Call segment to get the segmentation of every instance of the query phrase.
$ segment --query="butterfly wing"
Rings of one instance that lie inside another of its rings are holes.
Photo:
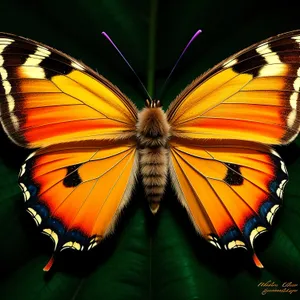
[[[132,102],[107,80],[83,64],[59,51],[31,40],[5,33],[0,33],[0,104],[1,122],[6,133],[16,144],[29,148],[38,148],[62,142],[101,139],[123,139],[133,136],[137,117],[137,110]]]
[[[255,143],[240,141],[215,141],[211,140],[194,143],[179,139],[171,143],[170,168],[171,179],[181,203],[187,211],[197,232],[198,232],[213,245],[221,249],[231,249],[240,247],[253,250],[253,243],[256,237],[270,228],[275,213],[281,205],[284,186],[287,182],[288,176],[284,163],[275,151],[266,146]],[[261,265],[254,253],[254,260],[257,265]]]
[[[56,252],[70,247],[77,250],[90,250],[113,230],[120,212],[129,200],[134,184],[137,167],[136,142],[132,138],[135,134],[135,126],[137,118],[137,110],[133,103],[108,81],[80,62],[54,49],[31,40],[9,34],[0,33],[0,120],[5,131],[13,142],[26,148],[41,148],[27,159],[20,172],[19,183],[22,190],[28,211],[43,233],[48,235],[53,239]],[[44,269],[47,270],[52,266],[52,258]]]
[[[251,46],[225,60],[203,75],[198,78],[181,93],[171,105],[168,111],[168,119],[171,125],[173,136],[195,139],[235,139],[260,142],[266,144],[285,144],[291,142],[299,132],[300,120],[299,115],[300,67],[300,30],[276,36]]]
[[[216,247],[228,249],[240,247],[252,249],[255,238],[270,227],[275,213],[280,206],[284,187],[288,179],[286,168],[278,154],[266,145],[277,144],[288,144],[298,135],[300,122],[299,111],[300,69],[300,30],[277,36],[251,46],[225,60],[197,79],[178,96],[167,111],[168,120],[171,126],[172,136],[170,143],[171,152],[170,159],[170,170],[172,181],[181,203],[186,209],[197,231]],[[254,254],[254,260],[258,267],[262,265]]]
[[[134,141],[85,141],[54,145],[40,150],[30,155],[21,169],[19,177],[19,184],[22,189],[27,210],[40,228],[43,233],[49,235],[54,242],[56,251],[70,248],[82,251],[89,250],[95,246],[113,230],[120,212],[129,200],[134,185],[137,168],[136,145]],[[46,271],[51,267],[53,259],[45,268]]]

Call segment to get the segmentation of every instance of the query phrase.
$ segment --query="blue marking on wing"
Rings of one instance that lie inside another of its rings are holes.
[[[272,193],[276,194],[276,190],[278,189],[279,185],[279,183],[275,180],[271,182],[270,181],[269,188]]]
[[[255,216],[255,217],[250,218],[245,224],[243,231],[244,235],[249,239],[251,233],[253,229],[259,226],[265,226],[265,224],[262,224],[262,220]]]
[[[45,205],[38,203],[35,204],[31,206],[41,217],[42,219],[43,220],[49,217],[49,212],[48,208]]]
[[[260,208],[259,211],[260,216],[264,219],[265,219],[267,215],[270,210],[274,205],[274,202],[268,201],[264,203],[263,203]]]
[[[29,192],[31,196],[31,197],[35,197],[37,194],[37,187],[36,186],[31,184],[31,185],[28,186],[27,189]]]
[[[58,235],[64,235],[66,231],[66,230],[63,224],[58,220],[54,218],[50,217],[47,221],[47,223],[51,229],[55,231]]]
[[[244,240],[244,239],[240,231],[236,228],[232,228],[224,234],[225,235],[221,237],[222,244],[226,245],[232,241],[237,240]]]
[[[73,230],[66,233],[66,239],[73,241],[75,241],[79,243],[84,246],[88,244],[89,244],[90,238],[88,238],[83,234],[79,231],[77,230]]]

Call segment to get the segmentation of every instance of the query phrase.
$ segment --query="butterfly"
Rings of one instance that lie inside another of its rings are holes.
[[[181,92],[165,112],[162,108],[160,100],[147,99],[145,107],[140,111],[116,86],[84,64],[57,50],[32,40],[6,33],[0,33],[0,120],[3,128],[10,140],[20,146],[35,150],[20,168],[19,183],[23,193],[26,209],[42,232],[54,241],[54,254],[68,248],[83,251],[92,249],[113,232],[121,212],[130,200],[137,178],[141,178],[147,200],[153,214],[157,213],[169,178],[180,202],[186,211],[196,231],[215,247],[227,250],[244,247],[250,251],[257,266],[263,267],[254,250],[254,241],[261,234],[270,229],[275,214],[282,205],[283,190],[288,180],[286,165],[271,145],[286,145],[296,138],[300,128],[299,105],[300,77],[300,30],[278,35],[255,44],[223,61],[196,79]],[[54,260],[53,256],[43,270],[50,270]]]

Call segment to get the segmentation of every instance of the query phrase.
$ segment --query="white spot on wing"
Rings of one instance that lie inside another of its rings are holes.
[[[2,83],[3,87],[4,87],[5,93],[7,96],[11,91],[11,85],[8,80],[4,80]]]
[[[26,158],[26,162],[27,161],[33,157],[36,153],[37,152],[33,152]]]
[[[221,249],[221,247],[219,243],[217,238],[213,236],[209,235],[208,238],[208,242],[215,246],[216,247],[220,249]]]
[[[238,61],[237,59],[232,59],[234,60],[231,60],[227,62],[226,61],[223,65],[224,68],[230,67],[236,64]]]
[[[6,95],[7,94],[9,93],[11,88],[10,84],[6,81],[8,75],[7,72],[3,66],[4,62],[4,59],[2,55],[0,55],[0,75],[3,82],[2,83],[5,90]],[[4,39],[0,39],[0,54],[2,54],[6,47],[10,45],[14,40],[10,39],[6,39],[2,38]]]
[[[287,174],[287,170],[285,165],[283,161],[280,161],[282,171]]]
[[[8,76],[7,72],[3,66],[2,68],[2,66],[4,62],[3,58],[4,57],[0,56],[0,65],[1,63],[0,71],[0,75],[2,80],[6,80]]]
[[[38,213],[35,217],[35,222],[36,220],[37,225],[40,225],[42,221],[42,219],[40,215]]]
[[[74,68],[82,71],[86,69],[80,64],[76,62],[73,62],[72,60],[71,64],[72,68],[73,66]]]
[[[81,250],[81,247],[79,243],[78,242],[74,242],[73,245],[73,247],[77,250]]]
[[[22,192],[23,192],[27,190],[26,186],[22,183],[19,183],[19,185],[22,190]]]
[[[270,211],[274,214],[276,213],[279,208],[279,205],[277,204],[273,206]]]
[[[277,204],[273,206],[268,213],[266,217],[266,218],[270,225],[272,225],[273,219],[277,210],[279,209],[279,205]]]
[[[46,234],[46,235],[50,236],[53,241],[55,246],[54,245],[54,250],[55,252],[58,242],[58,236],[54,231],[49,228],[44,228],[46,229],[43,229],[42,233]]]
[[[36,211],[32,208],[30,207],[26,210],[33,216],[37,215],[36,214]]]
[[[259,226],[255,228],[251,231],[250,236],[250,241],[253,248],[253,243],[255,239],[256,238],[261,234],[266,231],[268,230],[266,228],[262,226]]]
[[[23,164],[21,167],[19,174],[19,177],[22,177],[24,175],[26,168],[26,164]],[[20,184],[22,184],[21,182]]]
[[[282,190],[283,189],[287,182],[287,180],[285,179],[283,179],[279,186]]]
[[[297,41],[297,42],[299,42],[299,44],[300,44],[300,35],[299,36],[295,36],[291,38]],[[300,46],[300,45],[299,45]]]
[[[5,38],[0,38],[0,47],[4,45],[9,45],[13,42],[15,41],[13,39]],[[0,54],[2,52],[1,50]]]
[[[8,108],[9,112],[13,112],[13,111],[15,107],[15,102],[14,98],[10,95],[7,95],[6,99],[7,99],[8,104]]]
[[[262,55],[265,59],[268,64],[280,64],[281,62],[279,57],[276,52],[272,52],[273,53],[263,54]],[[269,50],[271,51],[271,49]]]
[[[279,188],[276,190],[277,197],[278,196],[281,200],[283,196],[283,190]]]
[[[27,210],[27,213],[28,211],[36,223],[37,227],[38,226],[41,224],[42,220],[39,214],[37,214],[37,213],[34,209],[29,207]]]
[[[94,242],[90,244],[88,248],[88,250],[92,249],[93,248],[99,244],[96,242]]]
[[[43,47],[38,46],[34,54],[30,54],[29,56],[23,65],[24,66],[37,66],[46,58],[50,56],[51,52],[47,49]]]
[[[268,212],[266,216],[266,218],[269,224],[272,225],[273,219],[273,214],[270,212]]]
[[[268,43],[266,43],[257,47],[256,50],[257,53],[264,57],[264,58],[267,63],[267,65],[263,66],[259,72],[259,76],[283,76],[287,73],[288,69],[287,65],[282,63],[279,56],[278,57],[277,53],[271,50]]]
[[[271,149],[271,153],[276,156],[280,158],[280,155],[273,149]]]
[[[220,245],[218,245],[220,244],[214,241],[210,240],[209,239],[209,243],[210,243],[216,247],[217,248],[221,249]]]
[[[269,53],[272,52],[270,48],[269,47],[268,43],[264,43],[260,45],[259,45],[256,50],[256,52],[262,55],[263,54]]]
[[[299,93],[295,92],[290,96],[290,104],[292,108],[292,109],[296,109],[297,108],[297,104],[298,94]]]
[[[70,241],[68,242],[66,242],[66,243],[62,245],[62,250],[68,248],[72,248],[72,242]]]
[[[50,52],[47,48],[40,45],[41,46],[38,46],[36,51],[35,54],[36,55],[41,55],[46,57],[50,56],[51,52],[51,50]]]
[[[29,200],[31,196],[29,191],[28,191],[26,186],[22,183],[19,183],[20,188],[21,188],[23,193],[24,199],[25,202]]]
[[[258,76],[262,76],[260,77],[267,76],[284,76],[286,73],[288,69],[287,65],[280,63],[282,64],[278,64],[278,63],[276,64],[268,64],[261,68],[261,69]],[[265,57],[266,59],[266,56]]]
[[[15,107],[15,102],[12,96],[10,95],[12,87],[10,83],[7,79],[8,78],[8,74],[6,70],[3,66],[4,62],[4,58],[2,54],[6,47],[10,45],[15,40],[3,38],[0,38],[0,78],[2,81],[2,85],[4,89],[6,97],[9,113],[10,111],[10,120],[13,126],[15,131],[19,131],[19,124],[18,119],[14,113],[13,112],[13,111]],[[10,136],[9,131],[6,125],[1,118],[1,122],[3,126],[4,130],[8,136]]]
[[[81,246],[78,242],[74,242],[70,241],[68,242],[67,242],[64,244],[63,245],[61,250],[64,250],[68,248],[74,249],[79,251],[82,250],[83,250],[83,246]]]
[[[15,131],[18,131],[19,127],[19,122],[17,117],[14,112],[15,106],[15,101],[12,95],[10,95],[10,94],[6,96],[6,98],[8,106],[8,110],[10,114],[10,116],[11,122],[13,126]]]
[[[25,202],[29,200],[30,198],[30,192],[27,190],[23,193]]]
[[[284,178],[279,185],[278,189],[276,191],[277,196],[282,199],[283,198],[283,194],[284,188],[287,182],[286,178],[285,180]],[[277,206],[279,207],[278,204]]]
[[[0,55],[0,75],[3,82],[2,83],[5,90],[5,92],[7,95],[10,91],[11,87],[10,84],[6,81],[8,75],[7,72],[3,66],[4,63],[4,59],[2,55]],[[10,45],[13,41],[14,40],[8,39],[0,39],[0,54],[2,54],[6,47]],[[9,85],[9,86],[6,86],[5,88],[5,84],[7,85],[7,82]],[[8,87],[10,86],[10,88]],[[8,90],[9,92],[7,92]]]
[[[38,46],[35,51],[34,54],[30,54],[23,65],[21,66],[20,71],[23,75],[24,76],[28,78],[36,78],[40,79],[45,78],[45,73],[43,68],[39,66],[42,61],[46,58],[50,56],[51,52],[46,48],[41,46]]]
[[[247,249],[244,242],[243,242],[239,240],[234,240],[228,243],[228,249],[240,248],[244,248]]]
[[[299,92],[300,90],[300,77],[297,77],[294,82],[293,84],[293,88],[294,86],[295,91]],[[299,71],[298,69],[298,71],[297,74]]]
[[[297,119],[298,110],[297,108],[299,96],[300,88],[300,68],[298,68],[297,72],[297,76],[299,76],[294,80],[293,85],[294,91],[290,96],[290,105],[292,109],[287,118],[287,125],[291,128],[293,127]],[[291,140],[295,138],[296,135],[297,137],[298,131],[295,136],[292,137]]]
[[[25,66],[21,66],[19,72],[21,72],[23,77],[28,78],[42,79],[46,77],[44,69],[40,67]]]

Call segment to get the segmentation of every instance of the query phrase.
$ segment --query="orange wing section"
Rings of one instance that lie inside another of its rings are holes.
[[[137,159],[135,142],[125,141],[87,141],[79,143],[67,143],[49,147],[38,151],[29,157],[21,168],[19,182],[24,194],[27,209],[43,232],[51,237],[54,241],[56,250],[71,248],[79,250],[90,249],[95,246],[106,236],[113,231],[120,212],[129,201],[134,184],[137,170]]]
[[[171,179],[180,201],[187,211],[196,229],[201,235],[218,248],[230,249],[239,247],[248,248],[253,248],[253,243],[256,237],[270,227],[275,213],[281,204],[284,187],[288,179],[287,173],[284,163],[276,152],[264,146],[254,143],[239,141],[215,141],[209,140],[204,143],[194,144],[187,140],[175,139],[171,142],[170,169]]]
[[[102,140],[131,138],[134,134],[137,115],[137,110],[133,103],[108,81],[85,65],[66,55],[52,48],[27,39],[8,34],[0,34],[0,61],[3,61],[0,72],[0,111],[1,122],[5,131],[14,142],[28,148],[38,148],[57,143],[84,140]]]
[[[256,44],[236,54],[222,62],[204,75],[199,77],[180,94],[171,105],[167,113],[172,129],[172,134],[177,137],[193,139],[236,139],[260,142],[266,144],[285,144],[293,140],[299,132],[300,122],[299,94],[300,90],[300,31],[294,31],[268,39]]]

